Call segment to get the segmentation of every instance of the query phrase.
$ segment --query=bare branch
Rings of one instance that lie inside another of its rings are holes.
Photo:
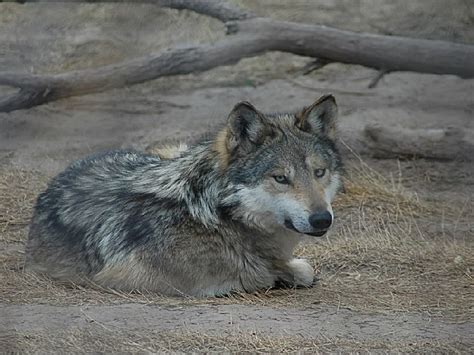
[[[66,97],[98,92],[140,83],[160,77],[204,71],[218,66],[233,64],[246,57],[255,56],[267,51],[280,51],[338,62],[358,64],[391,72],[400,70],[439,74],[452,74],[464,77],[474,77],[474,46],[441,41],[427,40],[349,32],[316,25],[307,25],[257,17],[225,23],[235,34],[213,45],[206,45],[172,50],[123,63],[111,65],[95,69],[82,70],[56,75],[39,75],[19,74],[0,72],[0,85],[8,85],[23,89],[16,97],[11,97],[0,101],[0,112],[6,112],[29,107]],[[182,0],[181,3],[188,6],[190,2]],[[33,99],[24,101],[29,94]],[[212,1],[202,1],[208,5]]]
[[[411,71],[436,74],[452,74],[464,77],[474,77],[474,46],[443,41],[418,39],[394,36],[387,36],[339,30],[324,26],[310,25],[274,20],[266,18],[255,18],[255,19],[235,22],[239,28],[238,32],[257,33],[263,39],[272,43],[268,46],[275,50],[307,56],[322,58],[332,61],[345,63],[358,64],[377,69],[383,69],[390,72],[397,71]]]
[[[155,56],[149,56],[123,63],[106,66],[95,69],[91,69],[69,72],[64,74],[50,75],[39,75],[0,73],[0,85],[11,85],[23,89],[18,93],[0,101],[0,112],[9,112],[42,104],[59,99],[72,96],[101,92],[107,90],[136,84],[166,76],[185,74],[204,71],[222,65],[232,64],[245,57],[257,55],[268,49],[261,40],[247,36],[243,39],[239,36],[229,40],[221,41],[214,45],[203,46],[172,50]]]
[[[4,98],[0,99],[0,112],[9,112],[20,109],[25,109],[33,107],[55,99],[54,92],[47,89],[38,90],[28,89],[21,89],[21,90]]]
[[[224,22],[248,19],[257,16],[249,11],[245,11],[226,2],[211,0],[157,0],[160,6],[181,10],[185,9],[216,18]]]

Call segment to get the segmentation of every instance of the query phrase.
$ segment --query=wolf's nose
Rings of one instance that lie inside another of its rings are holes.
[[[309,218],[309,222],[313,228],[317,229],[327,229],[331,226],[332,220],[332,215],[327,211],[324,212],[311,214]]]

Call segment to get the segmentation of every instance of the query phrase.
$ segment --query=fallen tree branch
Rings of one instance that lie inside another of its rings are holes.
[[[264,52],[265,48],[260,41],[249,38],[235,38],[228,41],[223,41],[211,46],[192,47],[170,51],[157,56],[153,56],[135,60],[116,65],[105,66],[97,69],[80,70],[63,74],[51,75],[7,74],[0,73],[0,85],[10,85],[20,87],[20,92],[0,101],[0,112],[10,112],[15,110],[28,108],[63,98],[79,95],[101,92],[111,89],[140,83],[160,77],[200,72],[222,65],[233,64],[242,58]]]
[[[126,62],[97,68],[77,71],[54,75],[35,75],[0,72],[0,85],[9,85],[21,89],[18,94],[0,100],[0,112],[5,112],[32,107],[62,98],[78,95],[93,93],[140,83],[160,77],[204,71],[219,66],[233,64],[243,58],[256,56],[268,51],[280,51],[332,61],[362,65],[391,72],[400,70],[440,74],[452,74],[464,77],[474,77],[474,46],[441,41],[427,40],[349,32],[316,25],[308,25],[262,18],[215,1],[167,0],[147,0],[149,2],[180,9],[187,9],[218,18],[225,23],[229,37],[214,44],[171,50]],[[133,2],[144,2],[144,0],[129,0]]]
[[[7,96],[7,97],[0,99],[0,111],[8,112],[23,108],[29,108],[50,101],[50,97],[51,91],[48,89],[36,89],[20,89],[18,92]]]
[[[386,127],[378,125],[367,125],[364,130],[367,145],[372,155],[376,158],[388,159],[391,158],[400,158],[404,159],[423,158],[441,160],[465,160],[470,161],[474,160],[474,131],[470,130],[456,128],[438,129],[409,129],[398,127]]]

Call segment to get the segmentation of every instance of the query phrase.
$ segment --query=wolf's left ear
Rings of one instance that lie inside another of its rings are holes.
[[[334,139],[336,134],[336,126],[338,111],[336,102],[334,96],[330,95],[324,95],[316,101],[310,106],[306,108],[301,112],[296,115],[296,120],[295,125],[302,130],[309,133],[313,133],[327,136],[332,139]]]

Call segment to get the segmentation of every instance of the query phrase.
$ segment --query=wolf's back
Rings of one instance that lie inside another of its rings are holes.
[[[139,176],[146,179],[146,170],[161,163],[159,158],[127,151],[115,151],[94,156],[75,162],[50,182],[48,188],[39,196],[35,207],[30,229],[26,252],[26,269],[49,274],[56,278],[66,278],[70,280],[73,276],[83,277],[96,273],[102,269],[106,258],[110,258],[126,246],[127,240],[123,236],[123,230],[133,217],[134,207],[141,202],[140,196],[133,192],[132,184]]]

